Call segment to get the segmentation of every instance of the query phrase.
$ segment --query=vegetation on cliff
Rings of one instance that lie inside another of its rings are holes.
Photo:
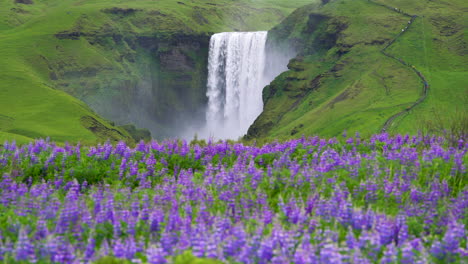
[[[15,139],[19,142],[48,137],[60,142],[68,141],[90,143],[107,139],[133,141],[148,137],[148,133],[135,128],[148,128],[156,139],[177,135],[173,133],[204,120],[206,70],[209,37],[213,32],[244,30],[267,30],[285,18],[283,22],[271,30],[269,44],[296,48],[301,53],[289,63],[289,71],[281,75],[264,90],[265,110],[249,131],[248,138],[283,139],[304,135],[336,136],[344,130],[368,135],[386,129],[389,133],[404,132],[414,133],[425,127],[435,130],[461,126],[463,130],[468,122],[453,125],[453,120],[467,120],[468,93],[465,86],[467,70],[463,58],[466,53],[466,23],[463,19],[464,1],[455,0],[448,3],[440,1],[366,0],[313,1],[309,0],[219,1],[152,1],[146,0],[113,2],[109,0],[96,2],[80,1],[0,0],[0,72],[0,140]],[[131,123],[137,127],[124,126]]]
[[[442,117],[440,126],[449,128],[450,116],[467,111],[468,95],[466,72],[463,56],[466,52],[466,40],[463,36],[466,26],[463,16],[463,1],[442,2],[436,1],[359,0],[353,1],[338,0],[323,4],[309,5],[298,10],[271,31],[272,40],[284,45],[296,45],[301,52],[289,65],[290,70],[277,78],[264,92],[265,110],[249,131],[248,137],[285,138],[315,134],[331,136],[337,135],[346,130],[353,133],[359,131],[367,135],[380,131],[389,118],[398,113],[402,113],[388,125],[388,132],[406,132],[415,133],[437,114]],[[430,88],[424,101],[412,107],[424,94],[426,86]],[[414,23],[409,23],[414,14]]]
[[[155,2],[146,0],[132,1],[45,1],[38,0],[28,1],[0,0],[0,84],[0,140],[11,139],[26,142],[33,138],[50,137],[54,140],[90,143],[107,138],[131,138],[126,131],[111,125],[109,119],[119,125],[132,123],[139,127],[145,127],[158,132],[154,136],[164,137],[185,119],[195,119],[205,101],[207,43],[212,32],[243,30],[268,30],[296,8],[310,2],[305,0],[285,1],[276,0],[260,1],[183,1],[163,0]],[[92,126],[82,118],[100,123]],[[108,129],[89,129],[97,126]],[[151,127],[145,126],[149,121],[153,122]]]

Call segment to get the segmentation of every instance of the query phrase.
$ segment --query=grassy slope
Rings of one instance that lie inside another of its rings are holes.
[[[467,52],[467,39],[468,23],[464,14],[468,9],[468,4],[464,1],[457,0],[453,1],[416,1],[409,4],[404,1],[392,0],[380,1],[395,6],[405,4],[406,11],[411,14],[416,14],[420,16],[415,22],[412,29],[389,49],[390,53],[397,55],[414,66],[424,74],[428,80],[430,88],[427,100],[407,115],[397,120],[392,131],[397,132],[408,131],[415,132],[436,116],[441,116],[445,126],[448,127],[452,116],[457,116],[461,113],[468,113],[468,93],[467,62],[466,58]]]
[[[105,134],[97,136],[84,128],[80,121],[83,116],[92,116],[110,129],[115,129],[107,122],[99,118],[84,104],[65,93],[55,89],[55,83],[51,82],[51,70],[47,67],[55,62],[57,67],[70,75],[91,74],[95,70],[101,71],[108,69],[117,83],[122,76],[115,76],[115,72],[125,72],[127,66],[125,61],[117,61],[112,57],[117,51],[100,49],[93,46],[83,37],[78,40],[60,39],[53,36],[60,32],[98,32],[109,27],[109,32],[131,32],[143,35],[186,33],[194,34],[230,30],[265,30],[277,23],[295,8],[311,1],[307,0],[283,1],[278,0],[252,1],[248,0],[238,1],[221,0],[212,5],[213,1],[200,0],[196,1],[178,1],[167,0],[155,2],[150,0],[128,1],[89,1],[67,0],[62,1],[37,0],[31,5],[15,4],[10,0],[0,0],[0,98],[0,123],[1,139],[18,137],[22,139],[44,137],[48,136],[57,141],[79,141],[91,143],[106,136]],[[134,8],[142,11],[132,18],[132,23],[120,23],[120,18],[101,11],[115,7],[125,9]],[[159,17],[158,12],[165,15]]]
[[[58,30],[71,25],[72,19],[63,19],[54,11],[56,7],[50,6],[50,17],[46,18],[45,11],[46,5],[41,3],[29,6],[18,5],[14,7],[9,1],[2,1],[2,15],[8,23],[3,22],[0,43],[0,69],[1,73],[0,78],[0,113],[7,118],[9,122],[0,122],[0,127],[4,138],[13,140],[17,137],[9,134],[18,134],[23,142],[27,138],[51,137],[55,141],[75,141],[79,140],[85,143],[93,143],[104,134],[97,136],[83,126],[80,120],[82,116],[93,116],[110,129],[113,128],[93,113],[86,105],[68,95],[49,86],[48,81],[47,68],[44,68],[43,53],[52,48],[54,43],[53,34]],[[24,8],[22,13],[9,16],[5,11],[11,8],[20,8]]]
[[[10,38],[4,38],[0,40],[0,53],[2,57],[1,61],[7,62],[0,66],[1,75],[0,80],[0,111],[3,117],[1,124],[1,129],[7,132],[21,135],[30,138],[45,137],[49,136],[55,140],[62,141],[74,141],[79,137],[84,142],[93,142],[96,138],[94,134],[80,125],[80,118],[87,115],[96,117],[84,104],[62,92],[53,89],[46,84],[44,77],[31,69],[27,62],[19,58],[26,53],[21,50],[34,49],[34,43],[22,43],[12,35]],[[6,56],[17,55],[18,60],[5,59]]]
[[[324,6],[312,5],[296,12],[280,26],[272,31],[281,38],[298,38],[306,44],[304,48],[305,57],[300,57],[290,65],[290,71],[277,78],[265,92],[267,99],[264,112],[255,123],[249,132],[250,136],[257,136],[281,138],[314,134],[330,136],[336,135],[345,130],[352,132],[358,131],[366,135],[380,131],[385,121],[391,116],[407,108],[421,96],[422,86],[420,79],[408,68],[380,53],[383,46],[404,28],[409,18],[365,0],[336,0]],[[453,112],[456,107],[466,111],[466,103],[462,97],[467,94],[466,83],[466,67],[462,63],[462,56],[464,44],[462,26],[461,1],[453,2],[449,5],[439,1],[400,1],[380,0],[381,3],[397,6],[410,14],[423,15],[405,35],[389,48],[388,52],[395,55],[416,66],[429,80],[431,88],[428,100],[391,126],[391,132],[415,132],[418,128],[418,119],[431,117],[429,110],[435,108],[444,114]],[[307,23],[311,14],[318,14],[330,17],[317,23],[318,28],[310,34]],[[456,29],[454,35],[446,38],[439,30],[447,24]],[[336,44],[328,49],[321,40],[329,38],[334,32],[338,38]],[[293,33],[284,33],[291,22],[296,23]],[[446,20],[451,22],[436,27],[435,24]],[[343,51],[348,52],[342,56],[336,55]]]

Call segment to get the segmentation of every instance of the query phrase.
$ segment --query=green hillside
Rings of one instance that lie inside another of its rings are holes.
[[[264,92],[265,110],[250,129],[248,137],[285,138],[316,134],[326,136],[335,136],[346,130],[351,133],[360,132],[366,135],[384,130],[384,123],[387,132],[415,133],[430,123],[438,122],[437,126],[449,128],[455,116],[466,119],[468,108],[468,83],[466,58],[467,50],[466,40],[467,22],[465,14],[468,7],[465,1],[389,0],[335,0],[323,5],[319,4],[309,5],[296,11],[282,23],[273,29],[271,34],[280,45],[297,45],[301,53],[289,65],[290,70],[277,78]],[[435,121],[435,116],[441,117]],[[428,88],[426,92],[424,82]]]
[[[247,138],[286,138],[310,135],[334,136],[345,130],[353,133],[358,131],[366,135],[380,131],[412,133],[427,127],[449,127],[460,119],[466,120],[468,100],[466,55],[467,51],[466,38],[467,24],[464,14],[468,9],[468,5],[462,0],[443,1],[439,0],[338,0],[326,1],[304,0],[285,1],[281,0],[158,0],[117,1],[41,0],[0,0],[0,133],[0,141],[15,139],[19,142],[48,137],[55,141],[92,143],[108,139],[134,141],[148,137],[148,133],[126,124],[149,129],[156,139],[179,135],[174,133],[203,122],[206,93],[208,43],[211,34],[224,31],[250,31],[270,29],[269,43],[300,50],[299,55],[290,62],[289,69],[264,90],[265,110],[250,129]]]
[[[205,1],[142,0],[136,1],[19,0],[0,0],[0,95],[0,140],[13,139],[24,142],[34,138],[49,137],[57,142],[78,141],[90,143],[108,138],[115,140],[129,138],[127,132],[112,125],[111,120],[123,125],[140,113],[132,113],[128,108],[142,97],[148,97],[144,93],[138,98],[131,98],[134,88],[146,83],[156,83],[160,87],[168,86],[163,95],[159,94],[152,104],[152,114],[162,125],[155,130],[164,131],[170,111],[186,114],[206,100],[199,84],[204,83],[206,47],[199,48],[200,44],[206,43],[210,33],[231,30],[266,30],[277,24],[296,8],[311,1],[299,0],[285,2],[280,0],[256,1]],[[159,62],[152,61],[152,56],[172,61],[182,60],[182,70],[177,64],[173,70],[170,65],[161,65],[170,70],[163,71]],[[185,100],[178,100],[178,95],[187,91],[177,91],[187,86],[194,95]],[[195,65],[183,66],[184,59]],[[136,120],[137,127],[141,123],[146,120]],[[100,118],[95,112],[99,113],[109,121]],[[105,108],[112,102],[111,109]],[[156,73],[161,75],[154,79]]]

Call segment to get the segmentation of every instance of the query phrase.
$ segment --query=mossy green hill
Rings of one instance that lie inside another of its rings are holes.
[[[158,0],[120,1],[36,0],[30,1],[0,0],[0,95],[0,140],[15,139],[21,143],[32,139],[49,137],[53,140],[92,143],[109,138],[115,140],[125,138],[132,140],[127,132],[101,117],[120,123],[126,123],[141,115],[130,106],[142,98],[154,99],[152,116],[159,121],[154,129],[163,132],[171,121],[167,120],[169,112],[184,114],[191,111],[205,99],[203,91],[199,91],[204,81],[206,43],[210,33],[231,30],[266,30],[278,23],[296,8],[310,2],[302,0],[284,2],[280,0],[256,1],[207,0],[188,1]],[[149,97],[145,90],[156,90],[167,85],[167,90]],[[184,100],[178,100],[180,94],[187,93],[186,86],[193,93]],[[137,87],[141,91],[139,97],[131,97]],[[136,120],[137,126],[146,120]],[[175,64],[167,63],[176,60]]]
[[[439,117],[437,126],[449,129],[453,122],[463,122],[460,129],[467,131],[468,91],[466,30],[467,26],[466,13],[468,6],[465,1],[459,0],[450,1],[422,0],[407,1],[401,0],[335,0],[325,4],[313,4],[299,9],[270,32],[279,43],[285,45],[297,45],[301,52],[289,65],[289,71],[284,73],[264,90],[265,110],[249,131],[248,137],[286,138],[312,134],[335,136],[346,130],[353,133],[358,131],[366,135],[384,130],[393,133],[416,133],[434,120],[435,116]],[[465,121],[453,120],[459,117]]]
[[[286,138],[316,134],[333,137],[345,130],[370,134],[385,129],[390,132],[415,133],[436,116],[439,127],[449,126],[452,117],[468,112],[466,21],[467,4],[461,0],[444,1],[440,0],[338,0],[326,1],[304,0],[285,1],[281,0],[185,0],[89,1],[67,0],[0,0],[0,121],[0,141],[15,139],[19,142],[48,137],[55,141],[92,143],[108,139],[133,141],[149,137],[147,133],[127,124],[148,128],[157,139],[175,135],[174,131],[196,124],[204,115],[209,35],[216,32],[241,30],[248,31],[272,29],[269,35],[271,44],[295,46],[301,53],[289,63],[289,71],[282,74],[264,90],[265,110],[249,131],[249,138]]]

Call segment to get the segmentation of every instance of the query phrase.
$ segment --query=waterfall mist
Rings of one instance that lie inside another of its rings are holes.
[[[232,33],[221,33],[213,35],[210,42],[209,63],[209,71],[207,88],[208,106],[206,117],[207,119],[207,131],[209,135],[219,139],[230,138],[236,138],[246,133],[250,125],[261,112],[263,107],[262,96],[262,91],[267,82],[264,77],[265,59],[265,45],[267,37],[267,32],[234,32]]]
[[[248,129],[263,110],[262,91],[276,76],[287,69],[287,63],[291,57],[289,53],[281,54],[272,54],[277,52],[267,46],[268,32],[263,31],[257,32],[228,32],[215,34],[211,37],[209,49],[207,92],[208,103],[206,111],[206,127],[197,133],[200,138],[227,139],[237,139],[246,134]]]

